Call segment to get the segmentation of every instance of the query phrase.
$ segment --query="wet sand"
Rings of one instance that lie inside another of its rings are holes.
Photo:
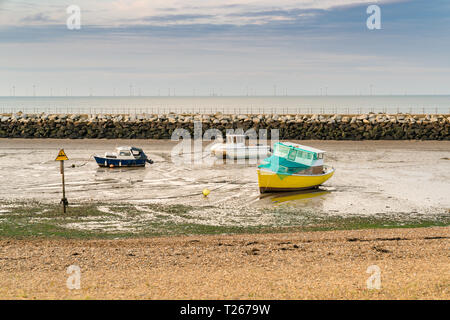
[[[70,159],[66,164],[67,198],[73,202],[105,201],[109,202],[184,204],[195,206],[223,205],[232,210],[286,206],[338,215],[360,214],[365,215],[374,215],[387,213],[434,214],[448,213],[450,206],[450,142],[392,141],[303,141],[299,143],[327,150],[326,163],[335,167],[337,173],[322,187],[320,192],[288,201],[270,196],[260,196],[257,185],[256,164],[186,164],[176,165],[171,162],[170,153],[176,142],[156,140],[49,140],[0,139],[0,200],[33,200],[56,202],[61,198],[61,178],[58,164],[54,160],[60,148],[64,148]],[[133,145],[141,147],[156,162],[143,169],[100,169],[91,156],[109,151],[120,145]],[[205,187],[213,191],[205,200],[201,193]]]
[[[0,299],[7,299],[450,299],[450,236],[450,227],[439,228],[314,232],[262,235],[209,236],[181,237],[106,241],[100,240],[0,240]],[[72,264],[81,268],[81,289],[71,291],[66,287],[67,269]],[[380,268],[381,288],[368,290],[366,281],[372,274],[365,271],[374,264]]]

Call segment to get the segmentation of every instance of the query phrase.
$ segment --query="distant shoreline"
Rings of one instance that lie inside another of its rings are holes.
[[[172,96],[159,96],[26,96],[0,97],[0,113],[12,113],[21,111],[27,113],[62,113],[71,114],[75,113],[86,114],[92,114],[97,113],[108,114],[173,113],[194,113],[211,114],[217,112],[239,114],[284,114],[288,113],[299,114],[312,114],[316,113],[327,114],[359,114],[371,112],[425,114],[450,113],[450,95],[308,95],[296,96],[276,95],[258,96],[254,95],[242,96]]]

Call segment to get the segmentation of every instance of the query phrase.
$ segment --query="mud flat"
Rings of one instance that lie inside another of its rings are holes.
[[[51,140],[0,139],[0,185],[0,233],[33,234],[47,235],[55,227],[60,235],[82,232],[75,237],[88,237],[106,234],[109,238],[139,236],[211,233],[259,232],[294,227],[311,228],[318,225],[320,229],[410,226],[447,225],[450,218],[450,142],[390,141],[300,141],[305,144],[327,150],[327,163],[336,168],[336,175],[315,192],[261,196],[258,191],[255,164],[211,163],[174,165],[169,155],[176,142],[156,140],[142,140],[139,144],[156,163],[143,169],[99,169],[91,157],[94,153],[103,153],[120,145],[136,145],[137,140]],[[61,180],[58,165],[54,160],[59,148],[64,148],[70,159],[66,164],[66,192],[71,205],[68,216],[60,216],[57,206],[61,197]],[[201,193],[204,188],[212,190],[208,198],[204,198]],[[40,226],[36,230],[29,226]]]
[[[436,228],[317,232],[262,235],[200,236],[104,241],[54,240],[0,240],[0,298],[5,299],[450,299],[449,251],[450,247],[450,227]],[[67,269],[72,264],[81,268],[81,290],[70,290],[66,287]],[[368,267],[373,265],[380,267],[381,289],[368,290],[366,282],[371,275],[366,272]]]

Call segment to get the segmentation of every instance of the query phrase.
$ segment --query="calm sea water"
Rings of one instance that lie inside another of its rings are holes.
[[[228,97],[219,96],[213,97],[67,97],[0,97],[0,112],[8,113],[21,111],[27,113],[37,113],[41,112],[54,113],[158,113],[176,112],[211,113],[217,112],[230,113],[251,113],[255,114],[264,113],[349,113],[382,112],[394,113],[398,112],[419,114],[426,113],[441,113],[450,114],[450,95],[434,95],[432,96],[272,96]]]

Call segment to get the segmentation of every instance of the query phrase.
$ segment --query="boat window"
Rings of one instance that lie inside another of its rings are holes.
[[[321,153],[318,154],[318,159],[323,159],[323,154]]]
[[[297,150],[292,149],[291,151],[290,149],[290,151],[287,158],[289,159],[287,160],[295,161],[297,154]]]
[[[140,152],[136,150],[132,150],[132,154],[135,156],[139,156],[140,154]]]
[[[275,154],[280,157],[282,157],[282,158],[287,156],[289,151],[289,148],[281,146],[278,145],[275,149]]]
[[[121,151],[119,155],[122,156],[131,156],[131,153],[128,151]]]
[[[311,159],[311,154],[309,152],[303,151],[298,151],[298,154],[300,158],[305,159]]]

